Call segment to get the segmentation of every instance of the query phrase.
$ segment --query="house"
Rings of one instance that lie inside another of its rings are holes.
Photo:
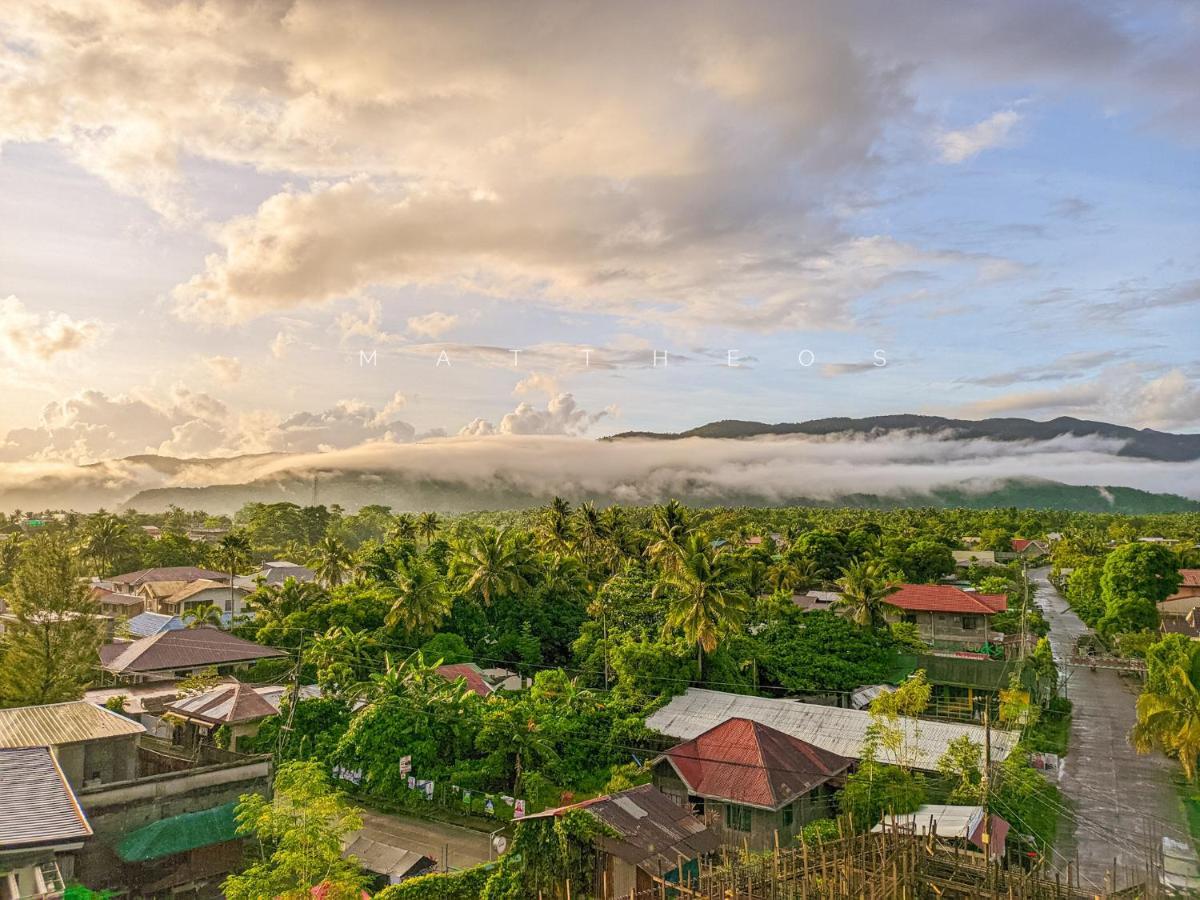
[[[13,900],[28,898],[61,897],[67,883],[74,879],[74,854],[92,834],[91,827],[54,755],[47,746],[0,748],[0,860],[0,897]]]
[[[1014,538],[1011,541],[1011,548],[1013,553],[1019,557],[1028,558],[1040,557],[1048,554],[1050,550],[1048,545],[1045,541]]]
[[[99,648],[102,669],[112,674],[134,682],[162,678],[182,677],[212,668],[220,674],[226,674],[248,666],[258,660],[285,657],[284,651],[256,644],[215,628],[201,627],[167,631],[134,641],[105,644]]]
[[[951,551],[956,567],[967,568],[973,565],[985,567],[990,567],[998,565],[994,551],[988,550],[970,549],[972,550],[955,550]]]
[[[796,607],[805,611],[829,610],[833,609],[835,605],[842,597],[841,592],[821,590],[810,590],[803,593],[793,593],[792,602]]]
[[[152,582],[177,582],[185,584],[202,579],[208,579],[228,583],[228,574],[192,566],[180,566],[176,567],[160,567],[135,571],[114,576],[99,583],[110,587],[114,590],[126,593],[135,593],[139,587]]]
[[[1196,605],[1200,606],[1200,569],[1180,569],[1181,582],[1177,591],[1163,601],[1163,604],[1178,600],[1196,599]],[[1159,610],[1163,608],[1162,603]]]
[[[160,527],[153,525],[141,525],[141,530],[145,535],[153,540],[160,540],[162,536],[162,531]]]
[[[526,686],[525,682],[518,674],[506,669],[498,668],[484,669],[472,662],[442,665],[437,668],[437,673],[450,682],[463,677],[468,688],[479,696],[485,698],[497,690],[518,690]]]
[[[138,738],[147,731],[142,725],[110,710],[84,700],[45,705],[0,709],[0,748],[49,747],[72,789],[77,789],[130,779],[136,776]]]
[[[990,595],[969,591],[950,585],[903,584],[885,599],[894,609],[888,616],[889,620],[910,622],[917,625],[922,640],[934,647],[956,649],[975,648],[1001,637],[991,630],[990,621],[992,616],[1007,609],[1007,598],[1004,594]]]
[[[131,618],[123,623],[123,631],[133,639],[153,636],[169,630],[179,630],[185,628],[186,624],[179,617],[151,612],[145,612]]]
[[[245,599],[251,591],[247,588],[209,579],[198,579],[182,586],[168,595],[158,600],[154,611],[165,614],[184,617],[194,610],[210,606],[216,606],[229,616],[242,616],[247,614]]]
[[[255,735],[262,720],[276,714],[279,709],[278,698],[282,696],[282,688],[270,686],[263,690],[276,691],[276,703],[272,704],[256,687],[240,683],[226,683],[204,692],[176,699],[164,707],[166,716],[179,722],[172,740],[174,744],[190,747],[202,742],[213,742],[214,731],[223,727],[229,731],[229,748],[237,751],[239,741]]]
[[[761,851],[791,840],[808,822],[833,815],[832,796],[855,761],[817,747],[758,722],[743,718],[731,718],[690,740],[677,744],[652,763],[652,783],[677,803],[694,811],[711,831],[727,845]]]
[[[252,591],[257,588],[259,582],[268,585],[281,585],[290,578],[302,583],[312,582],[316,581],[316,573],[307,567],[288,561],[268,561],[263,563],[258,571],[248,576],[239,576],[235,577],[235,583]]]
[[[1160,604],[1160,631],[1164,634],[1181,634],[1193,640],[1200,640],[1200,598],[1196,598],[1197,607],[1190,608],[1185,614],[1171,613],[1163,613]]]
[[[230,529],[226,528],[193,528],[186,531],[186,536],[189,540],[197,542],[214,544],[220,542],[225,536],[229,534]]]
[[[679,740],[690,740],[731,718],[750,719],[826,751],[855,760],[860,759],[872,720],[868,711],[805,703],[789,699],[769,698],[691,688],[674,697],[646,719],[646,728]],[[919,770],[936,773],[938,761],[953,740],[965,736],[982,748],[985,737],[983,726],[959,722],[902,719],[899,724],[911,749],[911,766]],[[993,728],[991,738],[993,761],[1002,761],[1014,747],[1019,737],[1017,733]],[[885,749],[879,755],[880,762],[893,763],[897,761],[891,752]]]
[[[111,590],[94,584],[89,591],[89,599],[98,605],[101,614],[111,617],[115,620],[122,621],[142,613],[145,609],[145,598],[138,595]]]
[[[983,840],[985,810],[982,806],[962,805],[923,805],[914,812],[896,816],[889,816],[872,828],[873,833],[897,831],[904,834],[926,835],[935,834],[939,842],[956,843],[962,846],[972,845],[982,851],[988,849]],[[1004,858],[1006,838],[1010,830],[1009,822],[993,813],[989,822],[991,854],[992,858]]]
[[[599,900],[628,897],[632,892],[645,897],[661,882],[687,882],[697,877],[700,859],[718,850],[720,842],[698,817],[678,804],[652,784],[644,784],[627,790],[528,816],[524,821],[550,817],[561,817],[572,810],[583,810],[603,826],[592,840],[597,857],[592,889]]]

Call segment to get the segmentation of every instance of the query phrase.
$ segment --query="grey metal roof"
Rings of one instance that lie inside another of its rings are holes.
[[[148,637],[169,630],[176,630],[186,628],[185,624],[179,617],[151,612],[143,612],[127,620],[124,624],[126,629],[132,634],[138,637]]]
[[[146,731],[144,726],[112,711],[84,700],[56,704],[0,709],[0,747],[6,748],[62,745],[92,740],[141,734]]]
[[[0,851],[76,842],[93,833],[70,787],[48,748],[44,747],[0,748],[0,814]]]
[[[803,703],[794,700],[766,698],[690,688],[647,718],[646,727],[669,736],[689,740],[733,717],[750,719],[834,753],[856,759],[861,758],[863,744],[871,718],[867,711]],[[982,746],[984,742],[984,727],[966,723],[905,719],[907,743],[915,748],[912,766],[927,771],[937,771],[937,762],[951,741],[963,735]],[[1002,761],[1016,744],[1019,734],[992,728],[991,744],[993,760]],[[897,762],[887,750],[880,750],[880,761]]]

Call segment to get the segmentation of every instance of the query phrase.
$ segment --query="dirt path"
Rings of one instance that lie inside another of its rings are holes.
[[[1066,679],[1065,694],[1074,704],[1068,753],[1058,783],[1069,810],[1061,819],[1054,863],[1057,869],[1065,870],[1066,860],[1077,860],[1083,884],[1103,885],[1104,874],[1117,862],[1118,870],[1144,869],[1150,852],[1164,834],[1180,840],[1188,840],[1183,808],[1171,779],[1177,765],[1159,754],[1137,755],[1126,738],[1135,721],[1135,700],[1141,682],[1112,671],[1067,666],[1075,640],[1089,631],[1046,578],[1046,568],[1029,572],[1038,587],[1038,599],[1050,624],[1050,642]]]

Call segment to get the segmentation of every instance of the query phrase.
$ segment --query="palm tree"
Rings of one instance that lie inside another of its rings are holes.
[[[390,537],[395,540],[405,541],[409,541],[413,540],[417,533],[417,522],[411,514],[407,513],[401,513],[395,517],[390,533]]]
[[[687,539],[693,533],[694,525],[687,510],[675,500],[671,500],[667,504],[655,507],[652,512],[649,533],[649,543],[646,550],[647,557],[665,570],[677,569],[680,564],[683,547]]]
[[[439,516],[436,512],[428,511],[421,514],[418,519],[416,524],[416,528],[421,537],[425,540],[427,545],[431,544],[441,525],[441,521]]]
[[[899,584],[885,572],[880,562],[853,562],[842,570],[842,576],[836,583],[843,593],[836,605],[848,611],[850,618],[859,625],[875,630],[881,630],[887,626],[887,613],[897,608],[886,599],[899,589]]]
[[[508,528],[478,530],[470,533],[460,547],[451,564],[451,576],[459,585],[463,593],[477,595],[489,607],[493,600],[511,595],[528,585],[527,575],[529,566],[527,547],[516,540]]]
[[[767,576],[773,590],[779,592],[809,590],[819,583],[818,568],[812,559],[785,556],[770,566]]]
[[[250,556],[251,546],[249,538],[242,532],[236,531],[230,531],[220,541],[217,546],[217,557],[224,571],[229,573],[230,595],[226,612],[232,614],[235,603],[235,579],[238,569],[245,565]]]
[[[188,628],[210,627],[221,627],[223,620],[223,611],[220,606],[213,604],[207,604],[192,608],[183,616]]]
[[[541,521],[538,526],[538,541],[540,548],[547,552],[562,555],[568,553],[574,541],[574,534],[570,503],[556,495],[545,509]]]
[[[451,600],[445,581],[430,560],[414,559],[408,566],[394,573],[391,580],[396,595],[385,621],[390,626],[401,625],[407,633],[417,635],[431,634],[450,612]]]
[[[342,541],[332,534],[326,534],[318,546],[316,552],[315,571],[320,582],[327,587],[332,588],[342,585],[352,567],[353,560],[351,552]]]
[[[324,633],[315,635],[304,650],[303,661],[316,667],[318,674],[318,682],[333,693],[341,693],[362,681],[359,675],[369,667],[371,656],[370,651],[373,641],[370,630],[356,631],[338,626],[327,629]]]
[[[699,671],[702,676],[704,654],[714,651],[720,638],[741,625],[749,606],[749,597],[742,591],[734,587],[736,562],[732,556],[715,551],[701,534],[691,536],[678,554],[678,564],[662,573],[661,581],[655,585],[652,595],[656,599],[665,594],[669,600],[665,624],[667,630],[681,629],[688,640],[696,644]]]
[[[1170,663],[1154,688],[1149,684],[1137,699],[1137,721],[1130,734],[1131,741],[1139,753],[1146,753],[1155,748],[1177,757],[1189,781],[1195,782],[1197,775],[1197,761],[1200,756],[1200,674],[1197,663],[1197,655],[1194,651],[1189,654],[1193,661],[1189,670],[1180,660]]]
[[[129,541],[128,527],[112,514],[100,513],[92,517],[88,523],[84,539],[83,553],[93,559],[104,574],[111,574],[115,558],[128,547]]]

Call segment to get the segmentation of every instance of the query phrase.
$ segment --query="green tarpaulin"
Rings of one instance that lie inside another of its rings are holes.
[[[231,840],[237,838],[235,813],[236,801],[215,808],[184,814],[154,822],[127,835],[116,848],[121,859],[127,862],[143,862]]]

